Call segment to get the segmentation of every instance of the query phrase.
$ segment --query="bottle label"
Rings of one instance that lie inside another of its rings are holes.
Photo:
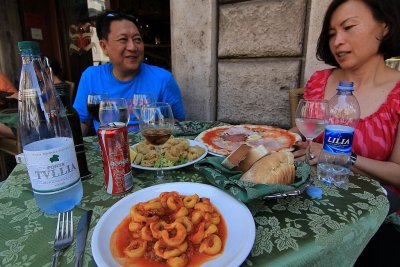
[[[80,179],[80,175],[76,155],[72,138],[62,137],[58,137],[37,141],[26,145],[23,149],[26,164],[33,190],[36,192],[45,193],[51,193],[62,190],[69,187],[75,183]]]
[[[323,147],[324,151],[334,154],[339,154],[344,155],[351,154],[352,150],[352,145],[354,132],[354,128],[348,126],[338,125],[329,125],[325,127]]]

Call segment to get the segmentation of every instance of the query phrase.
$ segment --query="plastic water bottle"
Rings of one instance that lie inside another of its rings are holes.
[[[43,211],[50,214],[70,210],[81,201],[83,192],[71,129],[66,114],[65,110],[43,65],[40,56],[39,48],[37,42],[26,41],[18,43],[22,61],[22,65],[19,92],[19,133],[27,168],[33,191],[38,207]]]
[[[337,186],[341,187],[348,183],[348,177],[350,173],[351,162],[350,158],[352,150],[352,145],[355,128],[360,117],[360,109],[359,104],[356,98],[353,94],[353,82],[340,82],[337,90],[337,94],[329,100],[329,124],[325,127],[323,147],[318,160],[317,171],[318,178],[329,184],[332,183]]]

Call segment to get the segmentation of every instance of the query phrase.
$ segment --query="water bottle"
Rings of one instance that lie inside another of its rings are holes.
[[[28,172],[37,206],[44,212],[50,214],[70,210],[81,201],[83,192],[71,129],[64,108],[44,67],[40,57],[39,47],[36,42],[26,41],[18,43],[22,61],[22,65],[19,90],[19,133]]]
[[[323,148],[318,159],[317,172],[318,178],[328,184],[332,183],[338,187],[342,187],[348,183],[348,177],[350,173],[351,161],[352,144],[355,128],[360,117],[360,109],[359,104],[353,93],[353,82],[340,82],[337,90],[337,94],[329,100],[329,123],[325,128],[324,135]]]

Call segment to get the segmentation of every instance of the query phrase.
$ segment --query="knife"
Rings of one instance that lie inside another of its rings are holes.
[[[86,212],[86,213],[82,215],[80,219],[77,227],[76,248],[74,259],[74,267],[81,267],[83,263],[83,258],[87,235],[91,220],[91,217],[93,212],[94,211],[90,210]]]

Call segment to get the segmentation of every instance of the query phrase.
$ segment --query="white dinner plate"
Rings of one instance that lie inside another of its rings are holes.
[[[192,161],[187,162],[184,164],[168,167],[164,167],[161,169],[166,170],[172,170],[182,168],[188,166],[197,162],[204,158],[207,154],[208,150],[206,146],[203,144],[197,141],[192,140],[188,140],[189,142],[189,146],[195,146],[197,145],[204,149],[205,151],[200,157]],[[138,169],[147,170],[151,170],[155,171],[160,169],[161,168],[150,167],[146,167],[132,163],[131,162],[131,166]],[[131,146],[131,148],[133,148],[139,144],[134,144],[136,145]]]
[[[192,195],[196,193],[201,197],[208,197],[214,206],[218,208],[224,219],[227,227],[227,238],[223,253],[219,256],[203,264],[202,267],[223,266],[232,266],[237,267],[246,259],[253,246],[255,238],[255,224],[251,213],[245,205],[223,191],[213,186],[199,183],[189,183],[179,182],[171,183],[161,184],[145,188],[129,195],[120,200],[104,213],[96,225],[92,236],[91,245],[93,257],[98,266],[116,267],[121,265],[113,258],[110,249],[110,240],[113,232],[123,219],[129,215],[130,208],[137,203],[147,201],[158,196],[161,192],[174,191],[184,195]]]
[[[219,154],[209,151],[208,152],[209,154],[215,156],[222,157],[226,157],[226,155],[223,155]]]

